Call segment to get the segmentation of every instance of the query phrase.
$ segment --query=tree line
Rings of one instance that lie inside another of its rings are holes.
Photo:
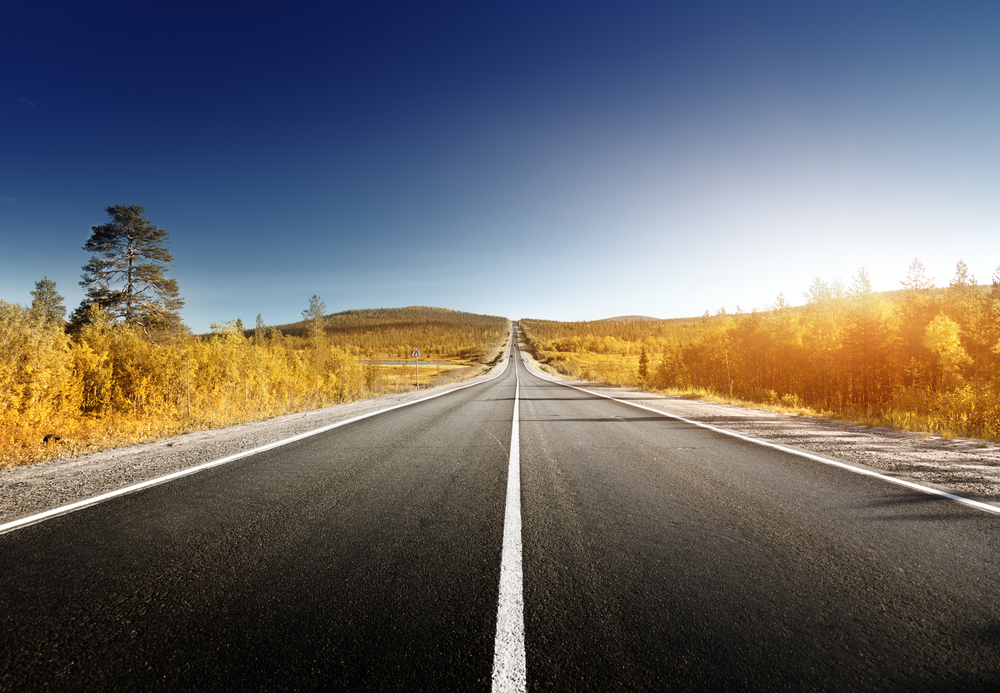
[[[988,285],[980,285],[961,260],[948,286],[938,290],[917,259],[910,266],[900,291],[885,295],[873,292],[867,272],[862,268],[849,286],[816,278],[805,294],[806,304],[793,307],[782,296],[765,311],[706,314],[699,319],[682,321],[560,323],[536,320],[520,320],[527,342],[541,360],[577,377],[676,391],[702,390],[747,401],[800,406],[912,428],[1000,439],[1000,267]],[[587,354],[604,354],[604,360],[585,359]]]
[[[438,357],[476,361],[488,355],[498,342],[502,341],[509,332],[509,321],[502,317],[475,314],[432,307],[414,306],[405,308],[349,310],[326,316],[321,329],[330,343],[362,357],[372,354],[385,358],[408,358],[414,346],[419,346],[422,353],[429,358]],[[305,339],[312,329],[308,321],[278,326],[278,330],[296,340]]]

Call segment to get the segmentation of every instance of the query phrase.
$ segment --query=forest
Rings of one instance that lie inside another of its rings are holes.
[[[34,305],[26,307],[0,301],[0,466],[11,466],[190,431],[239,423],[383,394],[413,386],[391,376],[392,367],[380,365],[381,359],[408,356],[415,346],[426,356],[457,361],[457,365],[477,364],[493,355],[509,334],[510,322],[504,318],[423,307],[360,311],[323,315],[323,302],[311,302],[309,320],[280,327],[265,326],[259,318],[255,329],[243,330],[237,320],[213,325],[210,335],[193,335],[184,330],[152,332],[116,319],[94,306],[81,326],[72,330],[38,298],[54,294],[54,282],[38,282]]]
[[[760,404],[801,413],[813,413],[953,437],[957,435],[1000,441],[1000,267],[989,285],[980,285],[960,260],[948,287],[936,289],[919,261],[912,262],[898,292],[874,293],[867,273],[862,268],[848,287],[816,278],[805,294],[806,304],[792,307],[782,295],[765,311],[719,313],[686,320],[629,319],[585,322],[519,321],[527,346],[539,361],[574,378],[645,388],[687,396],[706,396]]]

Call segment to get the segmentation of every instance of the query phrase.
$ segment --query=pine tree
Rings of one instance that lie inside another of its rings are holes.
[[[167,242],[168,232],[149,223],[143,216],[145,209],[138,205],[111,205],[106,210],[110,218],[109,223],[92,227],[92,235],[83,248],[94,255],[84,268],[83,280],[79,284],[88,290],[84,301],[71,318],[78,325],[86,322],[87,307],[96,305],[114,319],[144,330],[166,330],[180,325],[180,310],[185,302],[178,295],[177,281],[164,276],[165,268],[174,260],[163,244]]]
[[[925,267],[918,259],[915,259],[908,268],[906,278],[900,282],[907,292],[920,292],[934,288],[933,279],[927,278]]]
[[[314,294],[310,299],[309,308],[302,311],[303,319],[309,321],[309,330],[311,338],[318,344],[321,340],[326,322],[324,315],[326,310],[326,306],[319,296]]]
[[[856,274],[848,291],[848,295],[855,298],[868,298],[872,293],[872,286],[869,275],[865,267],[862,266]]]
[[[646,347],[644,344],[641,349],[638,370],[640,380],[644,382],[648,379],[649,371],[649,359]]]
[[[814,277],[808,290],[803,294],[809,304],[820,304],[830,300],[831,296],[829,285],[826,281],[818,277]]]
[[[266,329],[265,324],[260,313],[258,313],[253,336],[254,341],[259,344],[265,340],[266,336]]]
[[[317,391],[319,390],[321,375],[324,369],[326,352],[323,344],[327,319],[324,315],[326,310],[326,306],[319,296],[314,294],[310,299],[309,308],[302,311],[302,317],[310,322],[308,328],[314,348],[314,363]]]
[[[65,321],[66,308],[63,304],[64,297],[56,292],[56,283],[46,276],[35,283],[35,290],[31,292],[33,299],[30,309],[32,315],[40,318],[46,323],[55,323],[60,324]]]

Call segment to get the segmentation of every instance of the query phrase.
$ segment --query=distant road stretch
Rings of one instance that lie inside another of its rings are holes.
[[[0,535],[0,690],[490,690],[569,691],[650,690],[997,690],[1000,680],[1000,516],[748,442],[534,377],[524,368],[516,344],[505,372],[491,380],[65,515]],[[518,555],[513,555],[507,494],[509,465],[521,528]],[[499,641],[513,672],[494,683],[495,647]]]

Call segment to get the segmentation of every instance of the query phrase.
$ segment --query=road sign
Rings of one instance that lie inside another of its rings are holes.
[[[415,361],[416,371],[416,387],[419,392],[419,361]],[[418,359],[421,355],[421,354],[418,348],[414,348],[412,352],[411,357]]]

